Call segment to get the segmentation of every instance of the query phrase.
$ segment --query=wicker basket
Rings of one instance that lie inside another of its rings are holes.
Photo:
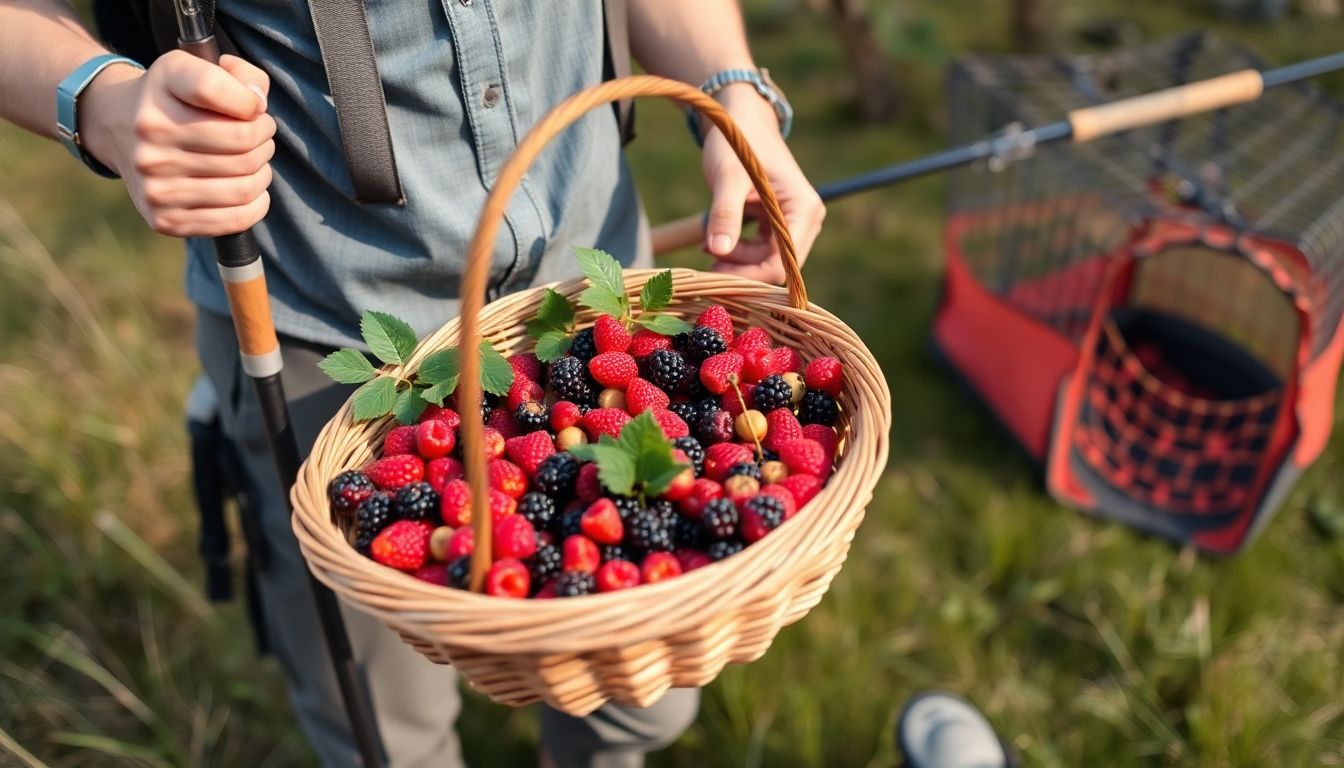
[[[819,601],[842,564],[887,459],[891,396],[876,362],[855,333],[833,315],[807,301],[782,212],[753,154],[722,108],[694,88],[647,75],[612,81],[569,98],[535,127],[503,168],[481,215],[470,252],[461,316],[424,340],[407,366],[412,370],[433,350],[456,345],[463,351],[462,402],[479,402],[477,340],[482,332],[504,353],[530,349],[524,323],[536,314],[542,289],[513,294],[483,307],[483,293],[490,255],[506,202],[534,158],[554,135],[595,106],[634,96],[664,96],[696,107],[723,131],[752,178],[785,257],[789,289],[718,274],[675,269],[673,313],[692,320],[708,304],[722,304],[740,321],[765,328],[775,340],[795,347],[805,359],[830,354],[842,360],[847,374],[842,398],[840,463],[822,491],[780,528],[735,556],[668,581],[618,592],[569,599],[514,601],[435,586],[375,563],[356,552],[333,519],[324,491],[328,480],[340,471],[367,464],[393,424],[390,418],[356,425],[348,402],[320,434],[292,492],[295,531],[312,572],[350,604],[380,618],[432,661],[454,664],[473,687],[501,703],[520,705],[541,700],[567,713],[583,716],[608,701],[647,706],[673,687],[705,686],[728,664],[750,662],[762,656],[781,627],[802,618]],[[486,486],[480,450],[482,428],[478,420],[463,419],[462,436],[470,485],[477,490]],[[488,566],[488,526],[478,527],[474,577]],[[628,270],[625,285],[636,293],[653,270]],[[550,286],[574,299],[587,283],[578,279]],[[473,520],[489,521],[488,512],[475,507]]]

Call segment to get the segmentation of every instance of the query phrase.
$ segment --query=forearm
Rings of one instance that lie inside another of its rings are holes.
[[[755,68],[748,46],[742,17],[736,0],[633,0],[630,4],[631,51],[642,66],[651,73],[698,85],[714,73],[729,68]]]
[[[56,90],[59,83],[82,63],[107,50],[82,25],[75,11],[62,0],[0,0],[0,118],[50,138],[56,137]]]

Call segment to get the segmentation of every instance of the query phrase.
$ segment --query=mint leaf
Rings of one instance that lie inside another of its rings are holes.
[[[460,362],[457,349],[449,348],[432,352],[422,362],[417,373],[417,381],[422,384],[433,385],[451,380],[456,381],[460,373]]]
[[[692,331],[692,326],[682,319],[668,315],[643,315],[634,318],[634,322],[654,332],[669,336]]]
[[[455,391],[459,382],[459,376],[455,375],[454,376],[441,382],[435,384],[422,392],[421,397],[426,401],[439,406],[443,405],[445,400]]]
[[[614,293],[604,286],[594,284],[584,289],[578,297],[580,304],[600,314],[608,314],[619,319],[624,317],[627,313],[627,300],[624,294],[618,294]]]
[[[480,345],[481,367],[480,371],[482,388],[489,393],[497,395],[506,395],[514,380],[514,370],[508,362],[494,347],[489,341],[482,340]]]
[[[347,384],[363,383],[374,378],[377,372],[362,353],[354,349],[348,348],[342,348],[332,353],[318,363],[318,367],[328,376],[336,382]]]
[[[530,336],[535,339],[539,339],[548,332],[568,332],[575,318],[575,307],[569,300],[552,289],[546,288],[536,319],[528,322],[527,326]]]
[[[672,446],[651,413],[646,411],[633,419],[622,428],[618,444],[633,461],[636,482],[641,483],[645,493],[656,494],[664,491],[669,483],[684,467],[676,461],[672,454]]]
[[[599,443],[573,447],[570,451],[575,457],[585,461],[592,461],[597,465],[599,481],[610,491],[620,495],[633,495],[636,478],[635,464],[633,458],[610,435],[602,435]]]
[[[389,314],[368,310],[363,313],[360,324],[361,334],[375,356],[385,363],[404,364],[410,357],[416,345],[415,333],[407,323]]]
[[[669,305],[673,296],[672,270],[666,270],[651,277],[644,285],[640,294],[639,301],[641,309],[647,312],[655,311]]]
[[[548,331],[537,340],[534,351],[540,361],[548,363],[560,358],[566,354],[572,343],[572,339],[568,334],[558,331]]]
[[[355,393],[353,399],[353,418],[357,421],[364,421],[381,417],[389,413],[394,406],[397,396],[396,386],[398,382],[394,377],[378,377],[362,386]]]
[[[575,252],[582,272],[594,286],[605,288],[609,292],[614,295],[625,296],[625,291],[620,264],[615,258],[603,251],[591,248],[576,247]]]
[[[415,424],[417,420],[428,404],[420,394],[421,390],[411,387],[398,393],[392,412],[400,424]]]

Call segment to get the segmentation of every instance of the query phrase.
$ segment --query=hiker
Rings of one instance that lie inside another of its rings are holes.
[[[220,423],[239,453],[268,548],[258,583],[267,639],[283,666],[298,719],[323,765],[353,766],[356,752],[337,689],[250,383],[242,370],[210,238],[256,225],[285,360],[284,382],[298,439],[305,451],[351,391],[324,378],[315,365],[332,347],[359,344],[358,318],[365,308],[394,312],[424,335],[455,316],[457,288],[474,222],[501,165],[532,124],[564,98],[626,68],[627,49],[648,72],[702,86],[721,102],[749,139],[777,191],[802,260],[819,231],[825,209],[782,140],[791,113],[783,96],[751,59],[738,7],[728,0],[575,0],[559,3],[459,0],[423,3],[359,3],[223,0],[218,11],[221,36],[238,53],[215,65],[174,50],[162,54],[147,68],[109,53],[60,0],[0,0],[0,117],[64,144],[95,173],[120,178],[137,209],[152,229],[188,239],[187,293],[199,308],[197,344],[203,366],[217,394]],[[621,147],[624,126],[612,110],[593,112],[551,143],[512,199],[492,268],[490,297],[578,274],[571,247],[596,245],[633,267],[652,263],[647,227]],[[461,763],[453,722],[460,707],[453,668],[432,665],[372,616],[346,611],[350,638],[373,700],[390,766],[456,765]],[[672,743],[695,717],[698,690],[675,690],[647,710],[609,705],[582,720],[542,710],[542,749],[559,766],[638,766],[645,752]],[[702,166],[713,197],[704,246],[717,270],[771,282],[783,281],[780,257],[766,227],[752,240],[740,239],[742,215],[753,210],[751,183],[719,132],[704,129]],[[337,77],[366,96],[338,114],[329,95]],[[141,0],[135,19],[156,10]]]

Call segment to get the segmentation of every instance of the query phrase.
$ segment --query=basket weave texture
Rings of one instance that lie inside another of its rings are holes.
[[[461,316],[423,340],[406,368],[413,371],[430,352],[454,345],[461,350],[463,413],[479,400],[477,337],[487,338],[506,355],[532,349],[524,324],[536,315],[544,289],[512,294],[483,307],[486,267],[506,201],[532,160],[549,139],[592,107],[628,97],[662,95],[693,106],[722,129],[755,183],[771,227],[785,253],[788,289],[730,276],[682,269],[673,270],[675,297],[666,312],[690,321],[711,304],[723,305],[741,323],[763,327],[776,342],[794,347],[806,359],[826,355],[839,358],[847,371],[841,403],[839,464],[823,490],[790,520],[737,555],[668,581],[616,592],[568,599],[516,601],[435,586],[375,563],[356,552],[332,516],[325,493],[326,483],[341,471],[369,463],[394,423],[391,418],[354,424],[350,401],[323,429],[292,490],[294,530],[312,573],[351,605],[379,617],[431,661],[454,664],[473,687],[501,703],[519,705],[541,700],[569,714],[585,715],[608,701],[643,706],[654,702],[670,688],[706,685],[728,664],[751,662],[764,654],[781,627],[800,619],[821,599],[842,564],[887,459],[891,396],[878,365],[857,335],[834,315],[807,301],[780,208],[745,140],[715,101],[686,85],[652,77],[634,77],[609,82],[568,99],[534,128],[502,170],[481,217],[469,260]],[[486,488],[480,424],[464,418],[461,436],[468,480],[474,489]],[[477,525],[475,572],[488,566],[488,526]],[[626,270],[626,289],[636,294],[655,270]],[[583,279],[548,286],[574,300],[587,284]],[[472,518],[482,524],[490,515],[476,506]]]

